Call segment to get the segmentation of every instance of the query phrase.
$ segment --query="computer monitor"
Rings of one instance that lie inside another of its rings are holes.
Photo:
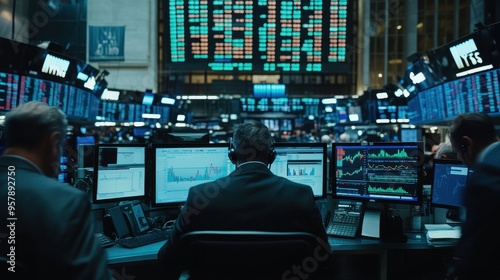
[[[165,135],[164,140],[167,143],[193,143],[208,144],[210,139],[210,136],[208,132],[170,132]]]
[[[154,174],[152,183],[153,189],[153,205],[158,206],[172,206],[181,204],[185,202],[187,198],[189,189],[193,186],[203,183],[209,182],[228,175],[235,169],[235,165],[228,159],[228,153],[229,143],[223,143],[202,144],[198,143],[190,144],[182,143],[175,144],[152,144],[153,166]]]
[[[431,186],[431,206],[445,208],[454,210],[463,206],[463,196],[469,173],[469,168],[461,160],[437,159],[433,159],[433,165],[434,173],[433,182]]]
[[[79,170],[85,168],[89,168],[89,167],[93,168],[94,164],[94,153],[95,137],[92,135],[86,135],[84,136],[77,136],[76,139],[76,148],[78,155],[78,166]]]
[[[284,177],[292,181],[310,186],[311,186],[315,198],[321,198],[326,197],[327,173],[327,143],[301,143],[279,142],[275,143],[276,159],[271,165],[270,170],[276,175]]]
[[[145,198],[146,194],[145,185],[146,187],[146,145],[138,144],[102,144],[96,146],[93,194],[93,199],[95,203],[116,201],[121,201]]]
[[[420,130],[418,129],[403,128],[401,129],[400,130],[401,138],[400,138],[402,142],[415,142],[420,141],[422,137],[421,134]]]
[[[422,170],[423,146],[421,142],[387,142],[383,143],[333,143],[333,160],[331,166],[332,190],[334,198],[345,198],[386,203],[402,203],[415,204],[420,203],[422,190],[421,180]]]

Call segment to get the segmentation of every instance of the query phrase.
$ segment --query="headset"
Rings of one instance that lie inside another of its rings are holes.
[[[461,151],[463,152],[467,152],[467,148],[468,149],[466,144],[464,143],[465,144],[461,144],[460,147]]]
[[[231,139],[228,151],[228,157],[232,163],[236,165],[237,163],[237,153],[234,147],[233,141]],[[277,153],[276,152],[274,148],[274,144],[273,142],[269,151],[268,160],[268,164],[271,165],[274,161],[276,158]]]

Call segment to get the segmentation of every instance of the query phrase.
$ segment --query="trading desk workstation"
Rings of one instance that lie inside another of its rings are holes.
[[[311,186],[323,219],[335,260],[332,279],[443,279],[446,272],[446,263],[453,254],[454,242],[430,244],[422,224],[440,222],[440,211],[432,209],[431,200],[442,207],[457,210],[459,199],[448,197],[447,188],[461,187],[468,172],[465,167],[454,161],[438,161],[434,176],[435,194],[427,188],[425,196],[422,181],[422,142],[392,142],[388,143],[343,143],[327,145],[322,143],[276,143],[277,158],[270,169],[273,173]],[[109,144],[95,145],[93,200],[95,209],[103,213],[107,203],[115,203],[107,211],[112,228],[111,233],[117,244],[106,248],[109,264],[118,273],[124,269],[136,279],[152,279],[151,272],[157,270],[157,253],[166,240],[167,230],[161,240],[130,246],[120,242],[132,236],[140,236],[159,230],[176,217],[177,209],[186,199],[189,188],[195,184],[216,179],[232,172],[235,167],[227,158],[228,144],[177,143],[173,144],[135,145]],[[327,159],[327,148],[333,148],[332,159]],[[146,197],[150,198],[148,202],[142,201]],[[457,201],[449,203],[452,198]]]

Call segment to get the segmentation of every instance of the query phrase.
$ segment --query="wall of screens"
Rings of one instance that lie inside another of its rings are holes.
[[[347,0],[339,1],[277,1],[273,0],[229,1],[216,0],[212,1],[169,0],[165,16],[167,24],[165,28],[168,32],[166,40],[170,43],[167,50],[170,69],[189,69],[224,71],[255,71],[316,72],[327,71],[346,74],[350,69],[348,59],[349,51],[348,47],[351,36],[349,26],[352,11]]]
[[[42,79],[36,77],[0,72],[0,110],[9,110],[13,109],[19,105],[32,101],[40,101],[59,108],[70,118],[75,118],[95,121],[100,101],[98,97],[88,90],[84,90],[74,86],[53,81]]]
[[[157,105],[146,105],[129,103],[113,102],[107,101],[103,101],[99,107],[98,115],[101,120],[115,122],[137,122],[147,120],[143,116],[143,114],[155,114],[159,115],[159,118],[154,120],[163,123],[170,121],[170,107]]]
[[[481,112],[496,115],[500,115],[500,98],[499,69],[483,72],[447,82],[422,91],[408,101],[408,117],[411,124],[422,124],[428,122],[433,122],[442,120],[451,119],[462,113],[471,112]]]
[[[5,73],[0,72],[0,110],[11,110],[17,106],[17,96],[19,81],[19,76],[15,74]]]

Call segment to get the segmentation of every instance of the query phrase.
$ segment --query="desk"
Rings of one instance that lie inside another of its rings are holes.
[[[442,265],[444,270],[443,257],[451,253],[454,247],[433,247],[428,245],[424,232],[407,232],[408,239],[407,243],[383,243],[379,239],[361,238],[350,239],[330,237],[329,242],[337,261],[335,269],[336,279],[401,279],[443,279],[441,275],[444,271],[438,271]],[[109,263],[113,267],[126,266],[131,264],[146,263],[154,264],[157,258],[158,251],[166,241],[162,241],[133,249],[124,248],[118,245],[106,249]],[[436,274],[435,278],[429,276],[422,278],[418,276],[425,274],[426,265],[433,265],[432,271],[427,267],[430,273]],[[358,273],[365,273],[361,277]],[[412,273],[415,278],[411,278]]]

